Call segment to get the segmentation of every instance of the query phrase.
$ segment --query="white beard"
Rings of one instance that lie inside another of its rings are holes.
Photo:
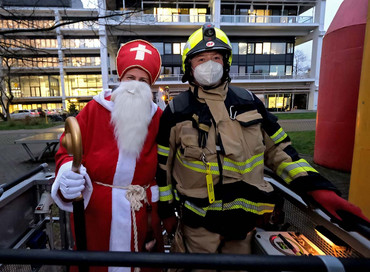
[[[114,133],[120,150],[135,156],[138,158],[142,150],[148,131],[148,127],[152,118],[151,110],[152,106],[152,93],[148,84],[141,82],[132,80],[130,81],[121,82],[118,88],[113,91],[111,99],[114,103],[113,109],[111,113],[111,121],[114,126]]]

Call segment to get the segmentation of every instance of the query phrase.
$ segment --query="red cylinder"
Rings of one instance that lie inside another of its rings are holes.
[[[353,151],[357,108],[360,79],[366,23],[368,0],[344,0],[334,18],[323,40],[318,99],[317,116],[316,135],[314,153],[314,162],[323,166],[334,169],[347,171],[351,170]]]

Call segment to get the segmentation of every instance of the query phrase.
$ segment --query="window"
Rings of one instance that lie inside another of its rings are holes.
[[[239,54],[242,55],[246,55],[247,51],[247,43],[239,43]]]
[[[271,43],[271,54],[285,54],[286,44],[284,43]]]
[[[264,42],[263,45],[263,54],[270,54],[271,48],[271,43],[269,42]]]
[[[164,53],[167,54],[172,54],[172,44],[170,43],[165,43],[165,48]]]
[[[231,65],[230,70],[230,74],[238,74],[238,66],[234,65]]]
[[[287,43],[287,51],[286,49],[287,53],[288,54],[293,54],[294,52],[294,44],[292,43]]]
[[[231,43],[232,49],[233,54],[239,54],[239,44],[237,43]]]
[[[173,54],[181,54],[181,47],[180,43],[173,43]]]
[[[268,74],[269,72],[269,65],[255,65],[255,73],[264,74]]]
[[[275,76],[281,76],[285,74],[285,65],[271,65],[270,68],[270,75]]]
[[[173,74],[177,75],[181,74],[181,67],[173,67]]]
[[[164,74],[172,74],[172,67],[164,67],[163,75]]]
[[[165,54],[164,53],[164,46],[162,42],[154,42],[152,43],[154,47],[158,50],[161,55]]]
[[[255,54],[262,54],[262,52],[263,44],[261,43],[256,43]]]
[[[248,65],[247,68],[247,73],[249,74],[253,73],[254,66],[252,65]]]
[[[247,53],[250,54],[254,54],[254,43],[248,43],[248,49]]]
[[[241,75],[245,75],[246,71],[246,67],[244,66],[239,66],[239,74]]]
[[[292,75],[292,66],[291,65],[287,65],[286,67],[286,71],[285,74],[288,75]]]

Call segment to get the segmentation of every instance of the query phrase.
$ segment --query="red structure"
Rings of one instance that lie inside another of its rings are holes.
[[[347,171],[351,170],[353,151],[357,108],[360,79],[367,14],[368,0],[344,0],[333,20],[323,40],[318,101],[317,118],[316,137],[314,153],[314,161],[318,164],[330,168]]]

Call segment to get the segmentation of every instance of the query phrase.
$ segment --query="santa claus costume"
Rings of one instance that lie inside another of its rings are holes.
[[[152,95],[149,84],[137,81],[124,81],[115,91],[106,90],[102,92],[86,105],[76,117],[81,131],[83,150],[82,166],[80,172],[84,175],[86,182],[83,193],[85,207],[87,250],[110,251],[143,251],[148,238],[156,240],[154,251],[163,251],[163,244],[160,221],[157,214],[158,188],[154,179],[157,165],[157,148],[156,139],[161,111],[152,101]],[[147,72],[150,77],[150,84],[154,83],[160,74],[161,60],[159,52],[149,43],[143,40],[136,40],[124,44],[117,53],[117,70],[120,80],[130,68],[139,68]],[[64,200],[58,192],[62,173],[71,169],[72,158],[61,144],[56,156],[56,171],[57,175],[52,187],[52,196],[59,207],[72,213],[72,203]],[[130,268],[104,267],[90,267],[90,271],[130,271]]]

